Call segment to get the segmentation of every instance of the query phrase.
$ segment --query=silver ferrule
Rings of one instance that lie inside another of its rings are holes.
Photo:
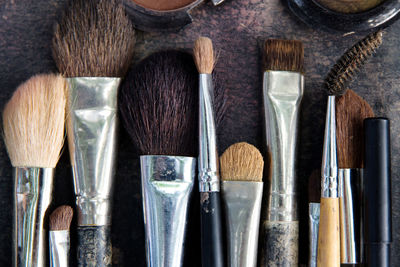
[[[340,223],[341,255],[342,263],[360,263],[360,240],[361,202],[359,193],[361,177],[361,169],[339,169],[338,175],[339,179],[339,192],[340,214]]]
[[[117,93],[121,78],[94,77],[80,77],[78,78],[68,78],[69,83],[67,115],[67,129],[68,141],[74,181],[79,226],[95,225],[99,226],[110,225],[111,221],[111,203],[115,168],[114,164],[116,155],[117,133]]]
[[[320,203],[309,203],[309,262],[308,266],[311,267],[317,267],[317,259],[318,239],[319,226],[320,216]]]
[[[199,175],[199,192],[220,192],[220,182],[218,172],[218,157],[216,137],[216,130],[213,107],[213,99],[214,91],[212,81],[212,74],[200,74],[199,77],[199,157],[198,161]]]
[[[215,6],[220,4],[224,2],[224,0],[212,0],[212,1],[214,5]]]
[[[49,240],[50,262],[50,267],[69,267],[69,259],[70,239],[70,235],[69,230],[63,230],[61,231],[50,231],[49,234]]]
[[[233,267],[255,267],[257,263],[257,257],[258,239],[260,216],[263,186],[263,182],[222,181],[222,191],[226,218],[227,218],[228,260],[228,266]]]
[[[54,168],[32,168],[16,167],[13,171],[15,181],[14,190],[14,223],[13,240],[14,244],[13,251],[13,267],[39,267],[46,266],[47,262],[47,237],[44,222],[47,209],[51,203],[53,183]]]
[[[321,189],[323,198],[338,198],[338,173],[336,139],[336,130],[335,107],[335,96],[328,96],[327,110],[326,114],[325,129],[324,138],[323,155],[321,172],[322,178]]]
[[[147,267],[177,267],[182,266],[185,235],[188,209],[190,196],[193,188],[195,176],[196,159],[191,157],[167,156],[140,156],[142,189],[146,240]]]
[[[296,160],[296,146],[299,112],[304,89],[304,77],[301,73],[285,71],[264,71],[263,89],[264,105],[266,125],[266,141],[271,159],[271,181],[270,185],[267,218],[268,221],[298,221],[297,202],[297,179],[295,170]]]

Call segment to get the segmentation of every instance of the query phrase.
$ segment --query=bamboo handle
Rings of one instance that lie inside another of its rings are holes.
[[[340,267],[340,238],[339,215],[339,198],[321,198],[320,215],[319,234],[318,243],[317,266],[320,267]]]

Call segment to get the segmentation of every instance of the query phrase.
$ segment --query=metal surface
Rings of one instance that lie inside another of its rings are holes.
[[[320,203],[309,203],[309,262],[308,266],[311,267],[316,267],[317,265],[317,259],[318,237],[319,228],[320,210]]]
[[[121,78],[93,77],[82,77],[78,78],[69,78],[68,102],[67,115],[67,132],[71,163],[73,168],[73,172],[78,218],[78,225],[82,226],[87,225],[109,225],[111,222],[111,203],[115,170],[114,165],[116,155],[117,133],[117,93]]]
[[[152,267],[177,267],[182,266],[187,214],[190,196],[193,188],[195,176],[196,159],[189,157],[167,156],[140,156],[142,191],[146,239],[147,266]]]
[[[199,192],[219,192],[220,188],[220,184],[218,172],[218,157],[216,137],[216,131],[213,107],[213,98],[214,92],[211,74],[200,74],[199,77],[199,157],[198,162],[199,174]]]
[[[284,71],[266,71],[264,74],[263,87],[264,105],[266,124],[266,135],[267,145],[271,159],[271,167],[272,171],[271,178],[267,217],[267,221],[294,221],[298,220],[297,207],[297,194],[296,189],[297,183],[297,179],[295,171],[296,155],[296,143],[300,105],[304,89],[304,76],[300,73]]]
[[[227,226],[228,258],[228,266],[233,267],[255,267],[257,262],[257,257],[258,239],[261,205],[263,186],[263,182],[251,182],[225,181],[222,184],[222,190]]]
[[[14,233],[13,240],[14,244],[13,251],[13,266],[18,267],[39,267],[46,266],[47,262],[47,240],[46,231],[44,228],[44,220],[47,209],[50,204],[52,196],[54,168],[14,168],[14,177],[15,181],[14,194]]]
[[[322,178],[321,191],[322,197],[327,198],[338,198],[338,169],[337,160],[336,137],[336,131],[335,108],[335,96],[328,96],[327,111],[326,113],[325,130],[324,138],[323,155],[321,172]]]
[[[224,2],[224,0],[212,0],[212,1],[215,6],[220,4]]]
[[[69,259],[70,239],[70,235],[69,230],[64,230],[60,231],[49,231],[49,240],[50,262],[50,267],[69,267]]]

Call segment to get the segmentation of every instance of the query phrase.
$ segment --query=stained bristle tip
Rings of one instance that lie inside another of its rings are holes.
[[[277,71],[283,71],[304,72],[304,53],[303,42],[296,40],[285,40],[273,39],[269,39],[265,41],[264,48],[264,70]]]
[[[211,74],[213,70],[215,62],[215,58],[213,48],[212,40],[206,37],[199,37],[195,42],[194,49],[193,51],[194,55],[195,63],[199,73],[204,74]]]
[[[52,213],[49,218],[49,225],[50,231],[58,231],[69,230],[73,216],[73,210],[70,206],[64,205],[55,209]]]

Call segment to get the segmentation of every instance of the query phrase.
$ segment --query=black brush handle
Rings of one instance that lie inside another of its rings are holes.
[[[222,220],[221,211],[220,192],[200,192],[201,224],[201,239],[202,261],[202,267],[223,267],[224,265],[223,240],[222,233]]]
[[[78,257],[77,262],[80,267],[112,267],[112,252],[110,230],[110,226],[78,226],[77,230],[78,236],[78,244],[77,253]]]

